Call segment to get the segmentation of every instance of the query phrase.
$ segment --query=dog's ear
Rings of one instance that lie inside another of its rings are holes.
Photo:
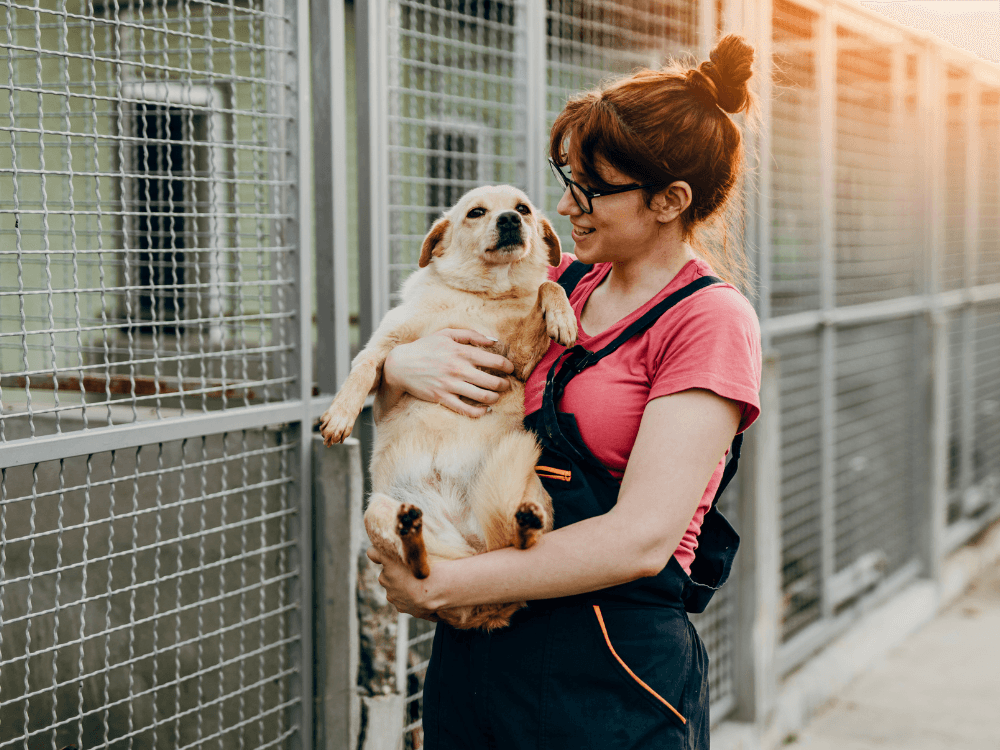
[[[418,264],[420,268],[426,267],[431,261],[432,255],[440,255],[440,252],[435,252],[442,240],[446,231],[450,225],[448,218],[441,218],[435,222],[426,236],[423,242],[419,259]]]
[[[561,249],[561,243],[558,237],[550,223],[546,218],[541,217],[540,222],[541,234],[548,251],[548,257],[550,265],[555,266],[559,266],[562,258]]]

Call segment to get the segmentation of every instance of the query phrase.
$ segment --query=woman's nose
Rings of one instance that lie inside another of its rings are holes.
[[[561,197],[556,209],[558,214],[568,216],[583,214],[581,210],[574,199],[569,188],[568,186]]]

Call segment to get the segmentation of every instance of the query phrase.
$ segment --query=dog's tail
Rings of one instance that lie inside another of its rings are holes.
[[[487,548],[491,550],[512,545],[517,535],[517,514],[522,505],[527,502],[536,505],[541,511],[543,525],[547,529],[551,528],[551,500],[543,488],[534,470],[541,451],[533,435],[521,431],[502,436],[482,463],[470,499],[473,510],[486,534]]]

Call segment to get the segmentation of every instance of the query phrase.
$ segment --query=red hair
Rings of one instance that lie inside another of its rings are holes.
[[[715,271],[730,281],[745,287],[748,274],[747,263],[738,244],[728,242],[733,189],[742,176],[744,154],[740,130],[729,115],[745,111],[756,114],[756,99],[748,86],[755,51],[740,36],[730,35],[720,40],[707,61],[690,70],[673,61],[661,70],[642,70],[570,99],[552,127],[549,156],[561,167],[572,159],[589,185],[598,190],[612,188],[599,174],[598,163],[605,162],[637,182],[653,186],[645,190],[647,207],[655,195],[676,181],[686,181],[692,189],[692,203],[681,216],[683,234],[712,264]],[[700,242],[695,230],[700,227],[715,229],[719,241]]]

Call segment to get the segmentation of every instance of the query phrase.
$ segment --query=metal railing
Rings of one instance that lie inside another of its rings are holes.
[[[308,17],[296,2],[109,2],[46,0],[32,4],[5,2],[0,47],[7,79],[0,96],[0,369],[0,747],[311,747],[311,670],[311,594],[310,450],[301,440],[312,419],[311,347],[311,296],[309,292],[309,185],[302,113],[308,114]]]

